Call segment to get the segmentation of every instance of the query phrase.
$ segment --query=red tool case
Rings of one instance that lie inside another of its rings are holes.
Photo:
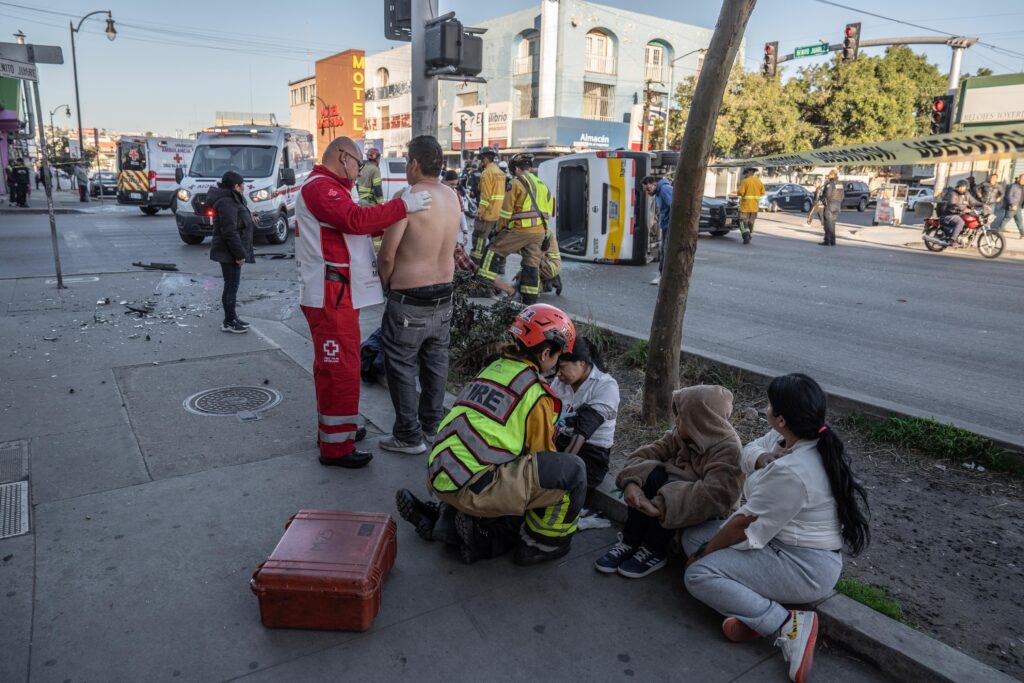
[[[382,585],[395,560],[397,549],[395,523],[388,514],[311,510],[301,510],[289,520],[284,534],[268,560],[259,565],[250,582],[251,589],[258,596],[262,623],[266,627],[361,631],[368,630],[380,608]]]

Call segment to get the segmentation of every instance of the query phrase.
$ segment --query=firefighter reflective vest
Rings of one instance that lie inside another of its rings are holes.
[[[501,358],[490,365],[463,388],[452,409],[441,423],[428,463],[429,480],[436,491],[451,492],[465,486],[475,475],[493,465],[505,464],[524,454],[527,418],[537,402],[545,395],[557,400],[532,366],[525,362],[508,358]]]
[[[506,196],[500,216],[500,222],[507,225],[511,229],[528,229],[550,225],[554,204],[553,199],[546,185],[533,173],[524,173],[513,181],[511,190]],[[536,197],[536,207],[533,200]]]

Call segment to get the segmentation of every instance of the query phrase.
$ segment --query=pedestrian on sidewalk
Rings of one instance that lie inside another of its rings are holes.
[[[747,244],[751,242],[755,223],[759,209],[759,203],[765,192],[764,186],[757,174],[757,168],[749,167],[743,170],[743,178],[737,191],[740,199],[739,206],[739,223],[743,244]]]
[[[19,156],[11,167],[12,195],[13,201],[18,207],[27,208],[27,197],[31,180],[31,173],[28,166],[25,163],[23,157]]]
[[[1005,213],[999,226],[996,232],[1003,233],[1008,226],[1011,220],[1015,221],[1020,238],[1024,240],[1024,203],[1024,174],[1020,174],[1017,178],[1015,182],[1010,185],[1003,199],[1003,206]]]
[[[648,176],[642,179],[642,186],[649,196],[654,197],[658,216],[660,237],[659,268],[659,276],[650,281],[650,285],[659,285],[665,259],[665,249],[670,222],[673,186],[665,177],[660,179],[653,176]]]
[[[88,202],[88,186],[89,184],[88,171],[83,162],[77,162],[74,167],[74,174],[78,190],[79,198],[80,202]]]
[[[461,209],[457,193],[439,180],[443,165],[443,151],[435,137],[424,135],[412,139],[408,145],[407,180],[411,191],[428,191],[432,197],[430,208],[400,221],[385,232],[378,257],[380,277],[387,294],[381,327],[387,383],[395,415],[392,434],[379,442],[381,449],[415,456],[425,452],[436,436],[438,426],[445,413],[443,404],[448,376],[454,269],[454,252],[459,234]]]
[[[840,438],[826,422],[826,395],[816,381],[800,373],[773,378],[768,388],[770,432],[743,448],[740,464],[745,477],[743,504],[726,522],[710,521],[683,531],[683,548],[688,557],[684,583],[691,595],[725,616],[722,626],[725,638],[736,643],[772,635],[788,663],[791,680],[804,681],[811,669],[818,628],[816,612],[788,609],[779,603],[806,605],[830,596],[840,576],[843,562],[841,551],[845,544],[853,556],[859,554],[869,543],[866,491],[855,479]]]
[[[823,182],[819,179],[815,181],[812,202],[812,207],[806,219],[806,225],[811,226],[815,217],[821,220],[824,209],[823,198]]]
[[[980,184],[976,185],[976,181],[973,175],[969,177],[970,190],[979,201],[987,205],[994,213],[1003,200],[1005,192],[1001,183],[999,182],[997,173],[991,173],[986,180]]]
[[[407,488],[395,492],[399,514],[426,540],[441,540],[457,547],[462,561],[467,564],[514,550],[513,561],[519,565],[535,565],[568,555],[586,495],[586,474],[583,462],[575,455],[555,452],[553,439],[558,414],[557,399],[541,376],[554,369],[562,353],[573,351],[577,334],[573,322],[563,311],[548,305],[536,304],[522,310],[508,330],[516,341],[464,388],[442,424],[428,461],[429,488],[442,505],[419,501]]]
[[[836,224],[842,207],[842,203],[845,196],[845,189],[843,183],[839,180],[837,171],[832,168],[827,177],[827,181],[822,191],[821,199],[823,206],[823,217],[824,239],[818,244],[824,246],[836,246]]]
[[[242,267],[246,263],[255,263],[253,245],[255,224],[244,197],[244,177],[235,171],[227,171],[218,185],[210,189],[205,200],[214,212],[210,259],[220,263],[224,281],[221,301],[224,313],[222,331],[239,334],[248,332],[249,323],[237,318],[236,303]]]
[[[415,212],[429,208],[432,198],[429,192],[410,191],[381,205],[360,208],[350,194],[359,172],[363,154],[357,144],[348,137],[338,137],[325,148],[320,165],[316,165],[300,189],[296,202],[296,260],[299,267],[300,307],[309,325],[314,348],[313,372],[317,398],[319,462],[323,465],[357,468],[367,465],[372,459],[372,453],[356,450],[355,444],[366,432],[358,424],[360,381],[360,344],[359,309],[384,302],[371,238]]]
[[[551,383],[552,390],[561,402],[561,407],[554,445],[558,451],[577,455],[585,464],[588,490],[594,490],[601,484],[608,470],[620,400],[618,382],[605,372],[601,357],[595,345],[586,338],[580,337],[576,341],[573,351],[561,354],[557,367],[557,376]]]
[[[733,405],[733,394],[724,387],[701,385],[678,390],[674,395],[672,409],[676,425],[657,442],[644,446],[630,454],[616,481],[629,508],[621,540],[595,563],[595,569],[605,573],[617,573],[628,578],[642,578],[666,566],[670,541],[677,530],[728,516],[737,507],[743,477],[740,467],[741,442],[729,420]]]

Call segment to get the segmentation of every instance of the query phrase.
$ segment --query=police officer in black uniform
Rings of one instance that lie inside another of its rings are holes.
[[[31,174],[22,157],[18,157],[17,161],[11,166],[11,178],[14,202],[20,207],[27,208],[27,195],[31,179]]]
[[[824,230],[824,240],[818,245],[827,246],[836,246],[835,235],[836,224],[845,194],[844,185],[838,178],[838,172],[833,169],[828,175],[826,184],[822,190],[820,199],[824,206],[823,220]]]

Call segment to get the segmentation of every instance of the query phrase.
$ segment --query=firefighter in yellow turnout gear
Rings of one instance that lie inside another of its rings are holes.
[[[443,540],[458,547],[463,562],[500,555],[515,547],[515,564],[532,565],[567,555],[586,494],[585,466],[577,456],[555,452],[553,440],[560,404],[540,375],[554,368],[561,353],[572,350],[576,335],[572,321],[556,307],[540,304],[526,307],[509,328],[516,343],[463,388],[455,404],[441,424],[428,461],[428,486],[441,505],[421,501],[405,488],[395,494],[400,515],[415,526],[418,534],[426,540]]]
[[[532,171],[532,157],[527,155],[516,155],[509,163],[515,176],[511,189],[505,197],[499,220],[498,230],[485,254],[478,277],[492,284],[504,268],[504,261],[508,255],[518,252],[522,258],[518,289],[524,304],[535,304],[541,289],[540,267],[543,256],[543,245],[554,205],[553,198],[549,190]]]
[[[360,206],[373,206],[384,203],[382,179],[379,167],[381,152],[371,147],[366,153],[366,161],[360,170],[356,183]]]
[[[470,256],[478,264],[482,261],[487,243],[497,227],[506,192],[506,175],[498,166],[496,149],[485,146],[479,153],[483,167],[478,183],[479,201],[473,229],[473,242]]]

